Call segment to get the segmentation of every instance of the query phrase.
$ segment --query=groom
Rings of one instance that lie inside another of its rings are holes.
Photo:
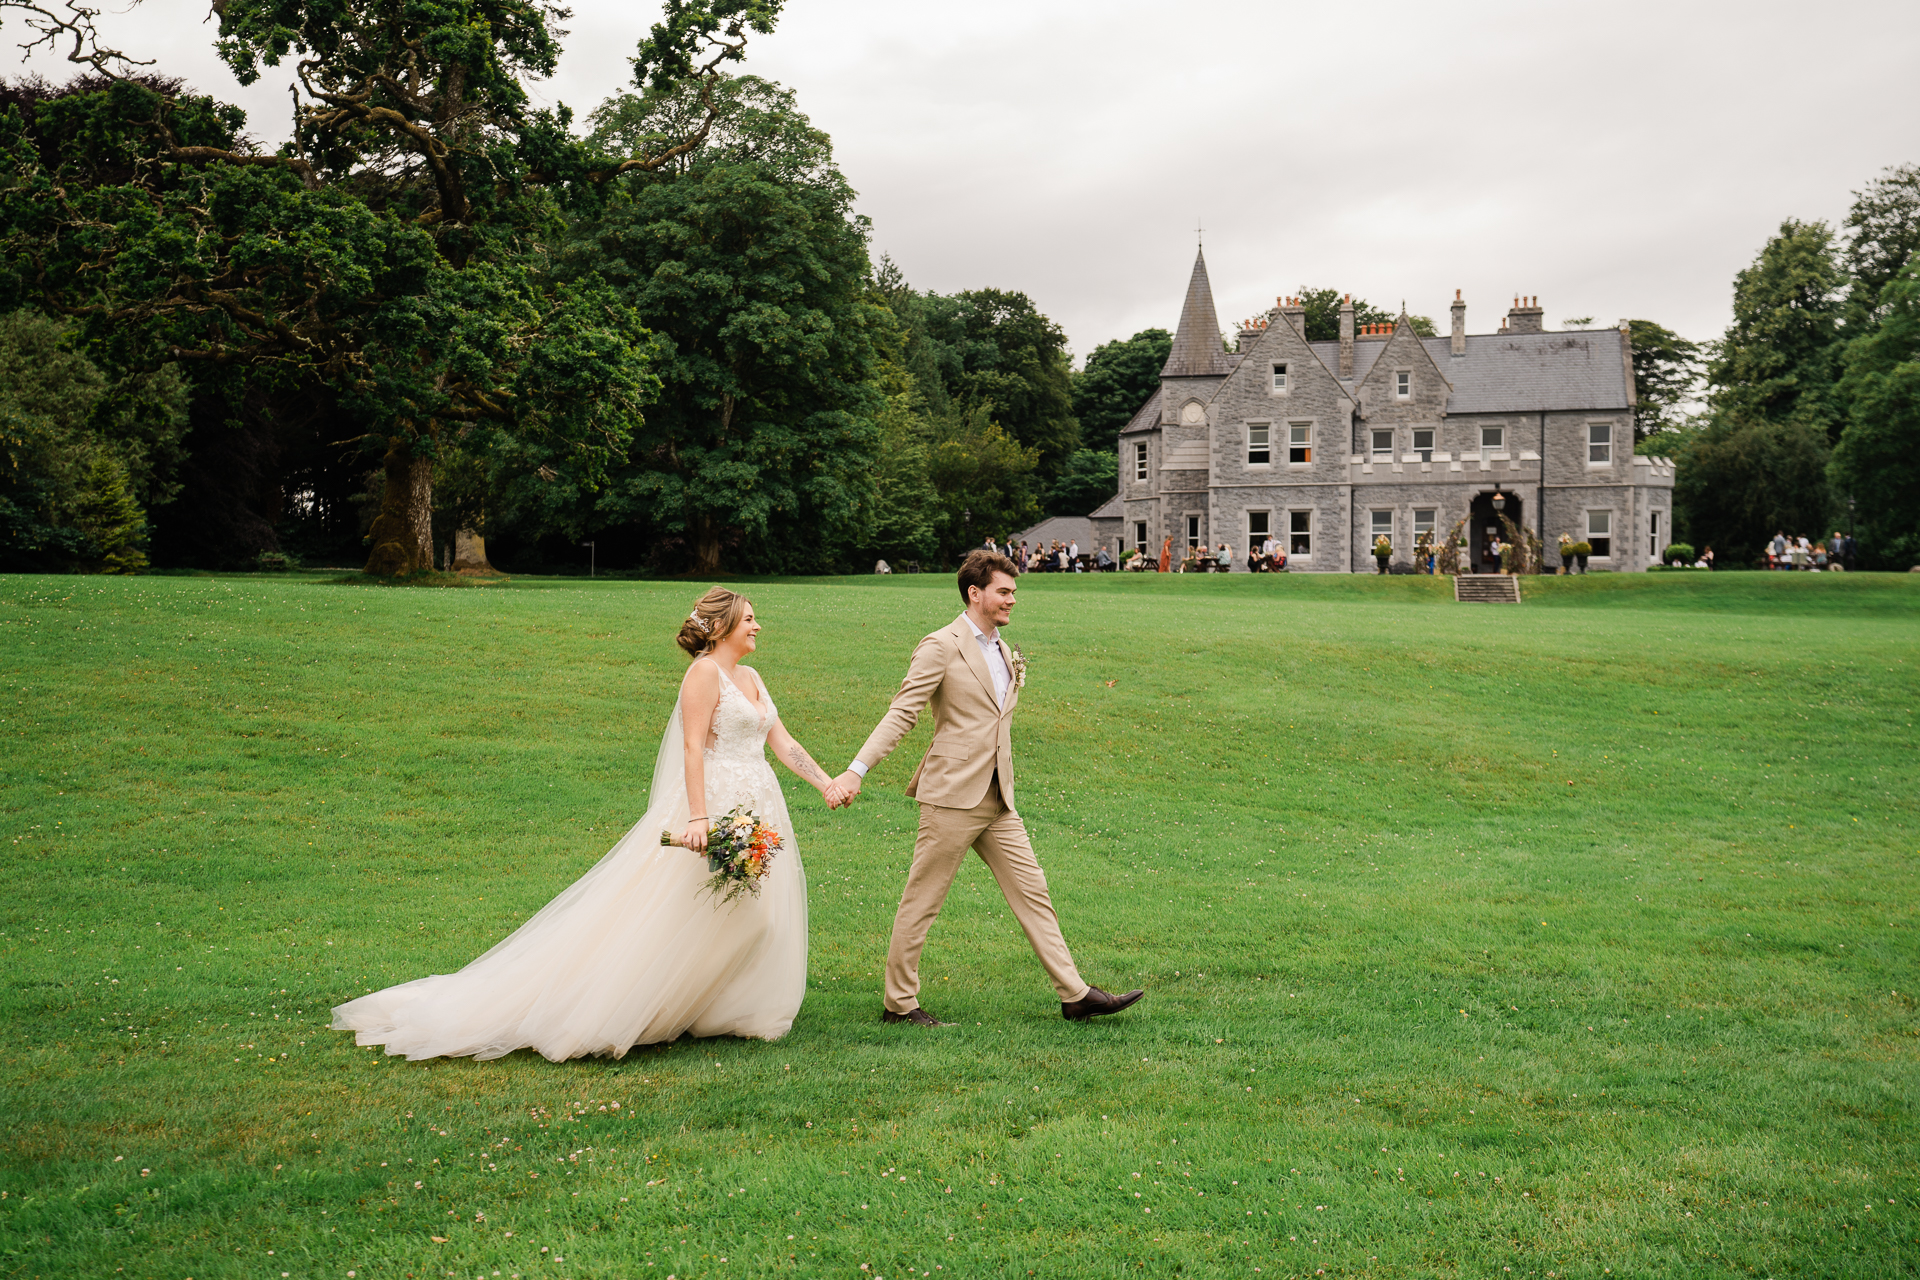
[[[1003,554],[978,549],[966,557],[957,580],[967,610],[952,624],[925,637],[914,652],[908,672],[889,709],[838,783],[850,805],[867,773],[893,751],[931,701],[936,719],[933,740],[905,792],[920,802],[920,819],[913,860],[894,922],[886,966],[883,1021],[946,1026],[918,1004],[919,960],[930,928],[970,847],[987,863],[1059,995],[1063,1016],[1072,1021],[1119,1012],[1143,997],[1143,989],[1116,996],[1083,982],[1069,953],[1023,823],[1015,808],[1010,723],[1024,676],[1025,661],[999,638],[998,629],[1009,622],[1016,591],[1016,566]]]

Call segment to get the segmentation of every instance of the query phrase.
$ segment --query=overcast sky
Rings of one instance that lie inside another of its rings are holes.
[[[1915,94],[1920,8],[1913,0],[1843,0],[1823,5],[1757,0],[1621,0],[1589,5],[1477,0],[1202,4],[1025,0],[791,0],[776,35],[754,41],[745,69],[792,86],[815,123],[826,130],[872,224],[874,253],[889,252],[915,286],[945,292],[988,286],[1023,291],[1066,329],[1076,355],[1149,326],[1174,327],[1201,222],[1221,324],[1229,326],[1303,286],[1329,287],[1445,321],[1454,289],[1465,290],[1470,332],[1492,331],[1515,293],[1538,294],[1551,327],[1572,316],[1653,318],[1693,338],[1717,337],[1728,321],[1731,279],[1785,217],[1841,221],[1854,191],[1889,164],[1920,161],[1920,95]],[[286,135],[288,70],[241,91],[213,57],[204,0],[154,0],[100,20],[109,41],[248,109],[254,135],[275,142]],[[647,3],[577,0],[563,65],[538,96],[585,111],[629,82],[628,58],[657,11]],[[36,57],[32,67],[64,80],[64,64]],[[17,44],[23,29],[10,20],[0,37]]]

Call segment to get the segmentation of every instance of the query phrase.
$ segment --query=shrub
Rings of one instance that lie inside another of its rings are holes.
[[[1663,561],[1669,563],[1677,561],[1684,563],[1691,563],[1695,558],[1695,549],[1690,543],[1676,542],[1668,545],[1664,550],[1662,556]]]

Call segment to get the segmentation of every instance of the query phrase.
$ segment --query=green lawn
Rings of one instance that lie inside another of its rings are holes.
[[[814,910],[809,996],[785,1042],[685,1041],[612,1060],[398,1063],[325,1029],[329,1006],[380,985],[461,966],[589,866],[637,814],[683,661],[670,637],[703,584],[530,580],[466,590],[375,589],[313,578],[0,578],[0,788],[12,874],[1,916],[0,1276],[472,1278],[1099,1276],[1912,1276],[1920,1266],[1917,1141],[1920,576],[1740,574],[1529,579],[1523,606],[1454,605],[1436,580],[1312,576],[1027,578],[1012,631],[1032,662],[1016,728],[1024,811],[1084,974],[1149,996],[1121,1018],[1070,1026],[978,860],[966,867],[926,954],[927,1006],[962,1025],[933,1033],[879,1024],[879,971],[915,816],[901,789],[928,731],[922,727],[844,815],[790,785]],[[882,711],[916,638],[958,611],[947,577],[757,582],[762,670],[795,734],[831,768],[843,764]]]

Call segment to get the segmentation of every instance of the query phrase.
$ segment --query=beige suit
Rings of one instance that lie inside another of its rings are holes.
[[[1063,1002],[1081,1000],[1088,988],[1076,970],[1048,896],[1046,882],[1015,807],[1010,724],[1018,698],[1018,685],[1010,681],[1004,704],[997,699],[991,670],[965,614],[952,624],[925,637],[915,651],[908,672],[890,708],[855,758],[870,771],[891,753],[930,703],[935,717],[934,737],[906,789],[922,806],[913,862],[894,922],[886,969],[885,1008],[901,1014],[918,1007],[919,961],[926,938],[969,846],[986,862]],[[997,643],[1010,674],[1014,659],[1003,639]]]

